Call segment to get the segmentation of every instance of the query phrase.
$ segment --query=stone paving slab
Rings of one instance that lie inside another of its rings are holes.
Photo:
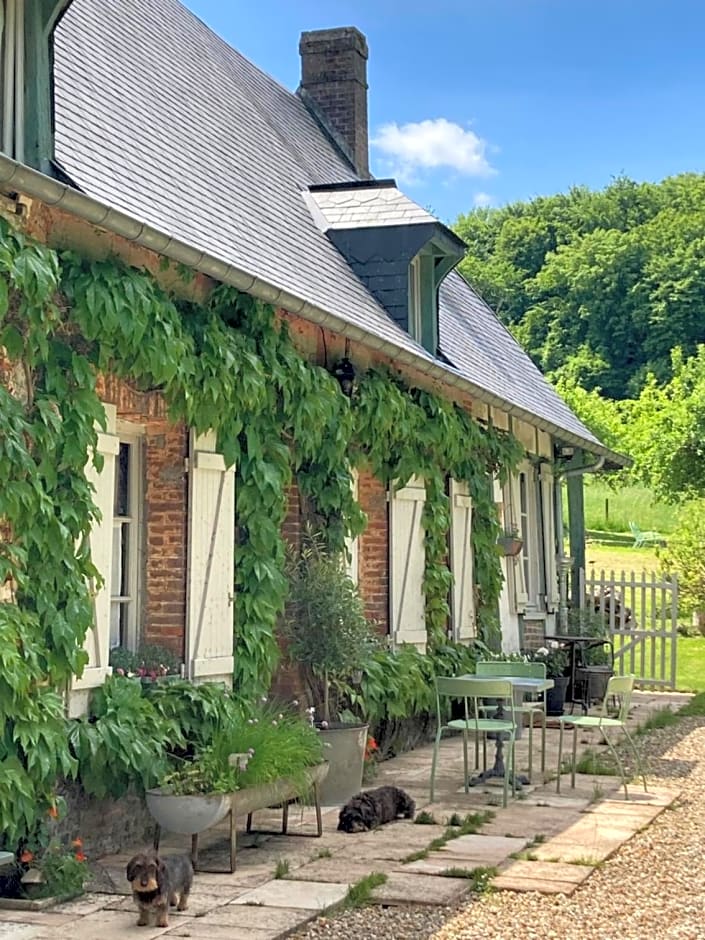
[[[572,894],[578,886],[588,878],[594,869],[588,866],[532,861],[515,860],[492,880],[492,887],[498,890],[507,890],[519,892],[535,891],[545,894]]]
[[[468,879],[409,873],[393,872],[388,875],[387,882],[372,890],[372,902],[387,905],[452,905],[464,898],[469,892]]]
[[[349,882],[341,884],[337,883],[313,881],[298,881],[280,879],[269,882],[257,888],[248,891],[233,901],[231,905],[263,905],[269,907],[283,907],[316,911],[321,911],[340,902],[346,896],[350,886]]]
[[[580,818],[580,809],[572,806],[562,808],[537,805],[513,804],[482,827],[481,833],[494,836],[499,835],[529,840],[538,835],[549,837],[562,831],[568,825]],[[580,806],[585,805],[582,800]]]
[[[52,909],[47,909],[38,911],[24,910],[0,910],[0,923],[14,923],[37,924],[59,928],[66,926],[74,921],[75,916],[63,913],[57,913]]]
[[[152,925],[136,928],[137,912],[101,911],[75,920],[70,929],[70,940],[124,940],[128,936],[137,934],[141,940],[152,940],[165,934],[169,928],[160,928]],[[37,935],[36,940],[57,940],[57,931],[45,929],[43,933]],[[170,925],[171,928],[177,924],[172,918]]]
[[[465,859],[475,867],[480,865],[490,867],[498,865],[514,852],[520,851],[526,846],[526,839],[492,835],[468,834],[451,840],[435,854]]]
[[[333,883],[354,884],[367,876],[373,871],[385,873],[393,868],[396,863],[391,859],[375,860],[374,863],[346,860],[342,865],[340,859],[334,858],[330,859],[319,859],[291,872],[286,876],[286,880],[304,881],[309,880]]]
[[[35,925],[30,924],[0,923],[0,940],[39,940],[39,928]],[[43,934],[45,938],[49,936],[48,934]]]
[[[164,936],[168,938],[190,938],[190,940],[276,940],[289,930],[278,928],[261,928],[229,926],[218,926],[198,920],[185,925],[170,929]],[[298,926],[298,922],[292,926]]]
[[[278,907],[266,907],[262,905],[247,905],[229,904],[193,923],[203,934],[212,927],[223,927],[231,929],[269,931],[272,937],[279,936],[310,921],[319,913],[315,910]]]

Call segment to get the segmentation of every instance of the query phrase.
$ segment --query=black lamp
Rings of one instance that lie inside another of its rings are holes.
[[[346,356],[336,364],[332,373],[339,383],[342,391],[346,397],[351,398],[353,394],[355,377],[356,373],[353,365],[349,358]]]

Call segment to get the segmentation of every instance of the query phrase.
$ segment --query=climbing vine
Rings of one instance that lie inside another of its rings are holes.
[[[220,285],[203,304],[173,300],[150,274],[111,258],[92,262],[72,252],[59,254],[22,234],[0,218],[0,345],[6,352],[0,386],[0,584],[11,585],[13,603],[0,603],[0,716],[4,728],[0,744],[0,824],[11,839],[29,830],[37,814],[52,805],[56,777],[76,770],[63,725],[61,690],[87,662],[82,646],[94,615],[89,587],[99,577],[90,560],[88,536],[97,514],[84,472],[86,455],[95,450],[97,426],[106,421],[95,385],[98,373],[114,374],[145,390],[160,390],[172,417],[201,433],[213,429],[227,464],[236,466],[236,686],[250,697],[267,691],[277,662],[276,624],[286,597],[282,524],[286,515],[288,486],[294,481],[335,548],[363,530],[366,519],[351,494],[351,468],[365,462],[383,482],[403,486],[413,474],[425,478],[426,612],[431,648],[441,647],[445,639],[451,578],[447,565],[448,477],[468,482],[473,501],[476,577],[485,611],[492,611],[502,585],[496,545],[497,523],[488,474],[504,474],[519,457],[518,444],[507,435],[478,425],[462,408],[428,392],[409,387],[398,377],[375,368],[363,377],[352,403],[327,371],[303,358],[273,308],[231,288]]]

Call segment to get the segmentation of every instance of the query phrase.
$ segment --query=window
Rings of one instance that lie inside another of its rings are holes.
[[[412,260],[409,271],[409,332],[412,337],[421,343],[423,322],[422,309],[421,280],[421,258],[418,256]]]
[[[141,465],[140,441],[138,437],[120,435],[119,451],[116,460],[113,514],[113,543],[111,581],[110,647],[123,646],[134,649],[138,640],[139,592],[140,583]]]
[[[518,582],[517,597],[522,596],[526,598],[524,606],[534,611],[541,611],[545,610],[546,590],[545,543],[543,527],[544,509],[542,502],[542,494],[536,469],[529,461],[525,461],[512,481],[510,494],[512,511],[511,522],[518,528],[523,544],[521,552],[515,563],[522,568],[516,572]]]

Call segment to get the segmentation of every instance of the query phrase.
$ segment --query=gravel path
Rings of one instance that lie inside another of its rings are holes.
[[[455,912],[444,908],[369,908],[315,921],[306,931],[295,935],[302,940],[427,940],[552,940],[705,940],[705,718],[685,718],[676,725],[650,733],[637,742],[654,784],[682,790],[681,798],[642,832],[637,834],[569,897],[503,892],[478,897]]]

